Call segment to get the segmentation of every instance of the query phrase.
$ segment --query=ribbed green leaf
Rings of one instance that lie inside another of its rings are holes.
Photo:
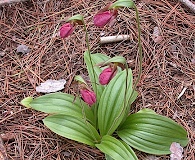
[[[134,2],[131,0],[118,0],[109,7],[111,8],[115,8],[124,7],[128,7],[132,8],[134,6]]]
[[[134,92],[133,92],[129,101],[129,105],[131,105],[136,99],[138,95],[138,92],[134,90]]]
[[[133,150],[125,143],[111,136],[105,135],[102,139],[100,144],[96,144],[96,147],[101,150],[101,151],[109,156],[109,160],[111,156],[114,160],[137,160],[137,158]]]
[[[109,83],[103,92],[99,103],[98,114],[98,124],[100,132],[102,136],[107,134],[110,135],[114,132],[121,122],[126,115],[127,107],[129,105],[124,106],[125,98],[126,78],[127,74],[126,70],[124,70],[116,75]],[[132,92],[132,83],[133,79],[131,70],[129,68],[128,72],[128,76],[127,78],[128,82],[126,98],[128,103],[128,101]]]
[[[97,143],[100,141],[100,137],[96,129],[89,123],[80,118],[78,118],[67,115],[55,114],[57,115],[52,115],[47,117],[43,120],[44,124],[52,131],[58,134],[59,135],[67,138],[73,140],[86,144],[90,145],[91,146],[95,146],[95,143]]]
[[[139,150],[147,153],[159,155],[166,154],[170,154],[170,150],[169,149],[172,142],[176,142],[181,144],[181,146],[186,146],[188,142],[187,135],[187,133],[182,127],[172,120],[164,116],[159,115],[149,111],[145,111],[137,113],[136,113],[129,116],[123,124],[122,124],[117,133],[121,139],[131,146]]]
[[[72,95],[64,93],[56,92],[58,93],[53,93],[44,95],[34,99],[29,103],[30,107],[36,110],[51,114],[55,114],[59,113],[61,114],[70,115],[76,117],[84,118],[84,116],[83,112],[84,112],[87,119],[88,120],[93,124],[94,124],[94,118],[93,113],[89,107],[87,106],[85,102],[78,98],[76,98]]]
[[[106,154],[105,155],[106,160],[113,160],[113,158]]]
[[[30,104],[33,100],[33,97],[27,97],[25,98],[21,101],[21,103],[22,105],[28,108],[30,108]]]
[[[100,84],[99,83],[99,75],[102,71],[103,70],[99,67],[95,65],[102,62],[103,62],[109,59],[110,57],[107,56],[103,54],[98,53],[96,54],[91,54],[92,62],[93,65],[91,65],[90,60],[89,53],[86,51],[84,54],[84,58],[87,68],[89,74],[90,80],[92,84],[93,89],[97,95],[97,102],[99,102],[100,97],[104,89],[104,86]],[[94,81],[94,77],[92,69],[96,70],[95,71],[95,79]],[[96,84],[96,88],[95,86]],[[97,92],[96,90],[97,88]]]

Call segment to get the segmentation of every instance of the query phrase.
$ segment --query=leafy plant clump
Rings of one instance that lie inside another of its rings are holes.
[[[68,19],[66,24],[63,25],[60,29],[60,34],[61,38],[66,38],[72,34],[76,25],[83,25],[86,37],[87,49],[84,54],[84,60],[86,64],[92,86],[92,90],[82,77],[78,75],[74,78],[78,83],[81,96],[75,97],[70,94],[58,92],[44,95],[36,98],[28,97],[22,100],[21,102],[24,106],[50,114],[42,122],[52,131],[62,136],[100,149],[105,155],[106,159],[125,160],[134,160],[138,159],[132,148],[148,153],[157,155],[170,154],[170,147],[173,142],[178,142],[182,147],[186,146],[188,142],[187,133],[181,126],[172,120],[164,116],[162,116],[149,109],[143,109],[136,113],[129,115],[130,107],[135,100],[138,94],[135,88],[137,82],[138,82],[141,72],[142,48],[141,50],[139,19],[138,12],[134,3],[130,0],[119,0],[108,5],[94,16],[94,24],[98,27],[104,27],[106,24],[111,23],[118,13],[118,9],[122,7],[127,7],[134,8],[136,12],[136,16],[138,27],[138,42],[140,57],[140,72],[136,82],[133,86],[133,77],[131,69],[128,66],[125,58],[120,56],[112,57],[112,58],[100,53],[90,54],[88,36],[83,16],[79,15],[76,15]]]

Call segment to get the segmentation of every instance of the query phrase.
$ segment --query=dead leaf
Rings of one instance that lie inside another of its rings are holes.
[[[41,85],[36,87],[36,91],[38,92],[45,93],[50,93],[62,90],[63,89],[66,82],[66,80],[64,79],[56,80],[52,80],[50,79],[48,80],[43,83],[41,83]]]
[[[160,35],[160,31],[158,27],[157,26],[153,28],[153,31],[152,38],[155,43],[160,43],[162,40],[162,36]]]
[[[183,153],[183,149],[180,145],[179,143],[173,142],[170,147],[171,155],[170,156],[170,160],[181,160],[183,156],[182,153]]]
[[[17,48],[17,52],[20,53],[26,54],[30,52],[30,50],[28,46],[21,44],[23,45],[19,45]]]
[[[3,57],[6,53],[4,51],[0,51],[0,56]]]

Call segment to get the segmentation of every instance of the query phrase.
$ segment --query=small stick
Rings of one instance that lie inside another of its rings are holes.
[[[195,4],[193,3],[189,0],[178,0],[181,2],[191,9],[195,14]]]
[[[114,36],[100,37],[100,42],[101,44],[108,43],[119,42],[120,41],[127,40],[131,37],[128,35],[117,35],[119,36]]]
[[[29,0],[0,0],[0,6],[8,4],[22,2],[27,1]]]

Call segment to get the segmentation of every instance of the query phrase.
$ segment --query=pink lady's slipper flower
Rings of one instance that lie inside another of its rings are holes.
[[[116,18],[117,14],[117,10],[108,10],[110,11],[100,12],[102,13],[97,13],[94,17],[94,25],[98,27],[103,27],[107,24],[111,22]]]
[[[99,81],[101,85],[105,85],[109,83],[111,79],[115,76],[116,72],[116,69],[114,68],[109,67],[109,68],[104,69],[99,76]]]
[[[61,38],[65,38],[72,34],[73,30],[74,32],[74,27],[71,23],[67,23],[63,25],[62,26],[60,29],[60,36]]]
[[[94,25],[98,27],[103,27],[107,24],[110,23],[114,22],[113,21],[116,17],[118,13],[117,9],[111,8],[113,9],[108,8],[113,4],[111,3],[109,4],[104,8],[97,13],[94,17]]]
[[[87,104],[92,105],[96,102],[96,96],[94,92],[87,89],[81,89],[80,91],[82,99],[87,103]]]

